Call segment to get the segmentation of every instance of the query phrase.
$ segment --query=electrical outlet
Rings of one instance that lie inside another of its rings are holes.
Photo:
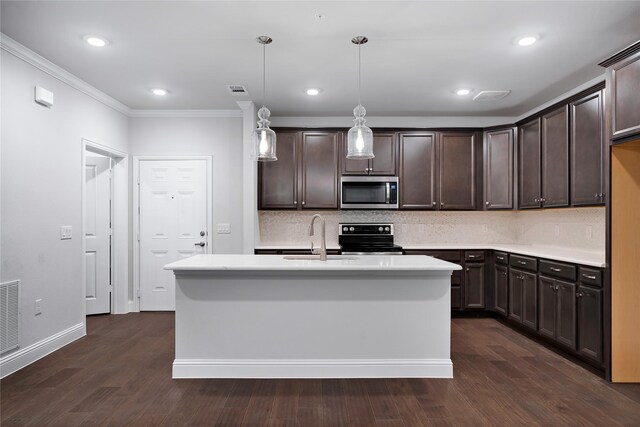
[[[217,225],[217,233],[220,234],[230,234],[231,232],[230,228],[230,224],[226,223],[220,223],[218,224]]]
[[[42,312],[42,299],[36,299],[34,305],[34,312],[36,316],[41,314]]]
[[[72,239],[72,226],[61,226],[60,233],[60,239],[63,240]]]

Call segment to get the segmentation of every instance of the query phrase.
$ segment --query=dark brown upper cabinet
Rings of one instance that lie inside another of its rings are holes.
[[[341,132],[289,131],[277,131],[277,153],[278,160],[273,162],[260,162],[258,166],[259,176],[259,209],[338,209],[338,168],[339,164]]]
[[[570,144],[571,152],[571,203],[575,206],[604,204],[604,162],[606,145],[604,141],[603,92],[599,91],[570,104],[571,122],[571,140]]]
[[[403,133],[399,134],[400,172],[399,176],[400,196],[400,209],[432,210],[436,208],[436,135],[433,131],[423,133]]]
[[[485,205],[486,209],[513,209],[513,186],[514,178],[513,173],[514,159],[513,155],[514,151],[514,130],[511,128],[503,129],[485,132],[484,137],[484,165],[485,177],[484,181]]]
[[[537,208],[541,207],[541,164],[540,157],[541,153],[540,122],[539,118],[519,126],[518,160],[519,177],[518,196],[518,208],[523,209]]]
[[[476,137],[474,133],[439,133],[439,193],[439,208],[443,210],[474,210],[476,206],[476,150],[475,145]]]
[[[338,170],[340,151],[341,132],[302,132],[301,149],[302,156],[301,179],[301,187],[302,209],[337,209],[339,205],[338,200]]]
[[[566,105],[543,116],[541,120],[541,151],[542,191],[541,203],[543,207],[563,207],[569,205],[569,109]]]
[[[396,175],[397,170],[396,166],[397,160],[396,154],[397,148],[397,134],[392,132],[390,133],[376,133],[374,130],[373,141],[373,146],[374,158],[370,160],[364,160],[344,159],[342,173],[344,175],[385,175],[392,176]],[[346,157],[347,149],[347,143],[346,136],[343,138],[344,154]]]
[[[271,162],[259,162],[258,166],[259,174],[259,209],[296,209],[299,207],[298,196],[298,175],[300,155],[300,149],[298,141],[300,132],[277,132],[277,142],[276,153],[278,160]]]
[[[607,101],[609,137],[613,140],[617,140],[640,135],[640,41],[610,59],[600,64],[607,67]]]

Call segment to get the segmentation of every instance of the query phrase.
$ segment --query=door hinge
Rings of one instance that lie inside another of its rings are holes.
[[[140,239],[140,236],[138,231],[136,238],[137,236],[137,240],[139,243]]]

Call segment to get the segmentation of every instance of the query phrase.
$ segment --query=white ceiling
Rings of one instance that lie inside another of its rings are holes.
[[[348,116],[357,102],[357,49],[349,40],[356,35],[367,35],[370,41],[362,49],[363,79],[363,102],[370,115],[448,116],[455,115],[492,116],[517,116],[603,73],[597,63],[640,38],[640,2],[411,2],[397,1],[375,2],[173,2],[125,2],[1,1],[1,28],[2,32],[133,109],[235,109],[237,100],[261,100],[261,46],[255,42],[255,36],[267,34],[275,40],[267,48],[267,105],[277,116]],[[471,87],[477,91],[487,89],[508,89],[513,92],[500,102],[478,103],[451,93],[457,87]],[[101,49],[89,47],[82,39],[87,34],[99,34],[110,40],[110,45]],[[533,32],[541,36],[540,42],[525,49],[514,44],[515,37]],[[244,84],[250,97],[232,97],[226,89],[226,84]],[[164,87],[172,92],[162,99],[149,93],[152,87]],[[322,87],[321,95],[312,98],[303,92],[308,87]],[[319,21],[315,16],[319,11],[326,16]]]

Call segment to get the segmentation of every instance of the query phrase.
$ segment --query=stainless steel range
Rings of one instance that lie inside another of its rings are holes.
[[[338,241],[343,255],[403,255],[403,247],[394,244],[394,231],[393,224],[385,223],[340,223]]]

